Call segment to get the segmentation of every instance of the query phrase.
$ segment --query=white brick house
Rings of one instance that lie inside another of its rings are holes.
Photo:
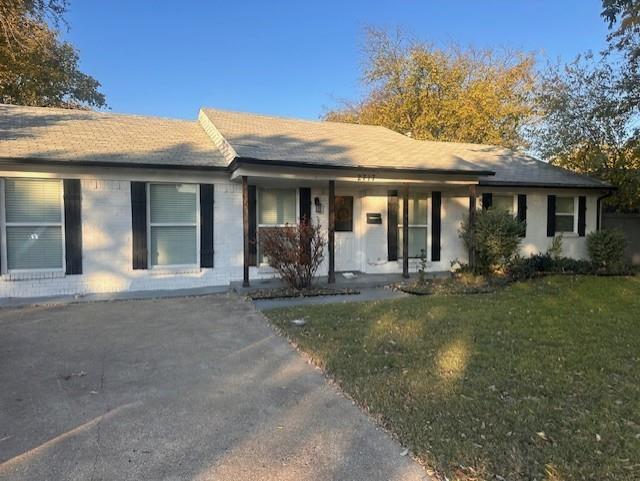
[[[304,215],[320,222],[334,240],[320,274],[332,276],[335,271],[358,271],[366,273],[406,273],[416,270],[416,253],[425,250],[431,271],[447,271],[455,260],[465,261],[468,256],[458,236],[459,225],[472,208],[490,205],[507,209],[526,221],[527,227],[521,246],[524,255],[546,251],[556,234],[563,233],[565,254],[579,259],[586,256],[585,235],[599,227],[599,200],[610,191],[610,185],[548,165],[526,155],[493,146],[417,141],[380,127],[287,119],[202,109],[196,122],[78,111],[0,105],[0,298],[218,286],[272,274],[260,255],[260,228],[294,222]],[[408,199],[408,226],[402,225],[404,198]],[[328,215],[332,211],[338,214],[332,226]],[[401,239],[408,233],[407,252]]]

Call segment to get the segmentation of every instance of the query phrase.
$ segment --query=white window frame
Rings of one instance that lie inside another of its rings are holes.
[[[46,180],[57,180],[60,185],[60,195],[59,202],[61,214],[59,223],[40,223],[28,222],[24,223],[18,222],[6,222],[6,213],[5,178],[2,178],[0,182],[0,190],[1,202],[0,202],[2,230],[1,234],[2,238],[2,250],[1,254],[2,268],[2,273],[10,274],[31,273],[66,273],[66,252],[64,198],[64,188],[63,179],[27,177],[12,177],[11,180],[31,180],[35,181]],[[13,269],[9,269],[8,262],[7,227],[59,227],[61,228],[61,241],[62,245],[61,252],[61,268],[56,268]]]
[[[577,234],[578,230],[578,196],[560,195],[561,196],[556,196],[556,208],[554,216],[554,225],[556,225],[555,230],[556,234]],[[570,231],[561,231],[557,229],[556,216],[569,216],[573,215],[573,229]],[[573,214],[566,213],[558,213],[557,206],[558,202],[557,201],[560,198],[569,198],[573,199]]]
[[[427,223],[421,224],[413,224],[409,223],[408,228],[426,228],[426,237],[425,256],[429,261],[431,257],[430,248],[431,240],[429,220],[432,208],[431,201],[431,193],[418,192],[419,196],[423,194],[426,196],[427,206]],[[398,241],[400,238],[400,232],[402,232],[403,224],[402,222],[403,218],[403,213],[399,203],[404,199],[401,196],[398,201]],[[402,245],[398,244],[398,261],[403,259]],[[409,259],[420,259],[420,257],[413,257],[409,256]]]
[[[146,185],[146,198],[147,234],[147,266],[149,270],[188,269],[199,268],[201,261],[200,257],[201,245],[200,206],[200,189],[199,184],[190,182],[148,182]],[[195,223],[191,222],[175,223],[151,223],[151,204],[150,191],[152,185],[192,185],[196,186],[196,204]],[[151,261],[152,257],[151,246],[151,227],[191,227],[196,226],[196,262],[193,264],[175,264],[153,265]]]
[[[260,228],[284,228],[293,224],[263,224],[259,223],[260,215],[261,201],[260,197],[261,197],[262,190],[295,190],[295,208],[296,212],[295,217],[297,222],[300,216],[299,208],[300,200],[299,202],[300,189],[296,187],[258,187],[256,189],[256,256],[259,257],[260,251],[260,238],[259,234]],[[263,262],[259,259],[257,259],[258,266],[267,266],[268,263]]]

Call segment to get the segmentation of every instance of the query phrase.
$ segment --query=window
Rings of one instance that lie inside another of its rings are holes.
[[[149,262],[151,266],[175,266],[198,265],[199,239],[198,185],[192,184],[150,184],[148,189],[150,256]]]
[[[409,209],[408,213],[409,221],[408,229],[409,233],[409,247],[408,252],[410,258],[417,258],[421,256],[423,249],[425,256],[427,251],[427,194],[414,194],[409,197]],[[403,234],[403,227],[402,223],[403,217],[403,208],[404,200],[401,196],[398,203],[399,207],[398,214],[399,222],[398,227],[399,231],[398,236],[398,257],[402,258]]]
[[[492,195],[492,207],[495,209],[499,209],[504,210],[513,215],[515,214],[514,203],[514,195]]]
[[[64,237],[63,220],[62,181],[55,179],[5,179],[4,184],[5,215],[6,263],[8,271],[35,270],[62,270],[64,265]]]
[[[353,232],[353,196],[335,196],[335,232]]]
[[[259,263],[266,263],[260,247],[260,232],[266,229],[284,227],[288,224],[297,224],[297,196],[296,189],[259,189],[258,194],[258,242],[257,251]]]
[[[575,213],[576,207],[576,203],[574,197],[557,197],[556,200],[555,228],[556,232],[563,233],[570,233],[576,231],[576,225],[575,221],[576,217]]]

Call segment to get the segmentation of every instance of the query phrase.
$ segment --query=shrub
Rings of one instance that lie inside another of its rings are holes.
[[[296,289],[307,288],[311,286],[314,277],[324,257],[323,253],[326,242],[321,230],[320,224],[312,224],[304,221],[291,226],[266,229],[260,230],[260,239],[261,247],[268,260],[268,264],[277,271],[284,282],[290,287]]]
[[[477,273],[490,273],[500,270],[504,270],[516,254],[521,239],[522,223],[507,212],[501,209],[489,209],[475,213],[475,221],[472,226],[467,218],[460,229],[460,235],[469,251],[475,252],[475,262],[471,267]]]
[[[428,263],[425,249],[421,249],[419,258],[418,275],[418,285],[425,285],[427,281],[427,269]]]
[[[507,270],[510,277],[515,280],[525,280],[547,273],[594,274],[593,264],[589,261],[585,260],[580,260],[564,257],[560,257],[554,258],[549,252],[542,254],[535,254],[527,258],[517,257],[510,263]]]
[[[590,233],[587,237],[587,247],[589,255],[594,266],[597,270],[605,272],[610,272],[622,270],[624,266],[624,253],[626,246],[626,240],[622,232],[615,230],[602,230]]]
[[[562,258],[563,242],[563,235],[559,234],[554,237],[552,241],[551,245],[547,251],[547,253],[552,259],[556,260]]]

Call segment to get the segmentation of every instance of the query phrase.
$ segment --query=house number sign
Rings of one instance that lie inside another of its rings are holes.
[[[375,174],[358,174],[358,182],[371,182],[375,180]]]

